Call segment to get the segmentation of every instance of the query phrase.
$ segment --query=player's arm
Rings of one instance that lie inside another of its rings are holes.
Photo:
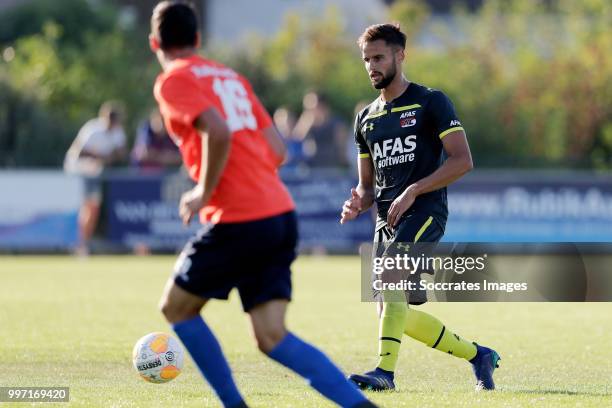
[[[82,142],[77,138],[75,138],[69,148],[66,154],[65,161],[66,162],[70,162],[74,161],[79,158],[80,153],[81,155],[82,147]]]
[[[87,142],[91,135],[91,126],[89,122],[83,126],[74,140],[69,149],[67,154],[74,160],[85,158],[100,159],[104,158],[95,152],[88,150],[87,146]]]
[[[104,161],[104,156],[98,154],[92,151],[90,151],[85,148],[81,145],[80,146],[76,146],[76,155],[78,159],[85,158],[98,159],[96,160]]]
[[[409,187],[414,190],[414,194],[418,195],[434,191],[449,185],[473,169],[473,164],[470,150],[464,130],[460,129],[452,132],[446,135],[442,140],[443,147],[446,153],[447,158],[441,167],[440,167],[430,175],[418,181]]]
[[[449,185],[461,177],[468,172],[472,170],[473,166],[471,154],[465,133],[463,129],[459,129],[446,134],[442,139],[443,147],[447,155],[445,162],[435,171],[430,175],[417,181],[406,189],[392,204],[388,212],[387,223],[393,228],[401,216],[413,203],[417,196],[440,189]]]
[[[278,166],[282,165],[287,159],[287,150],[282,137],[274,125],[271,125],[262,130],[265,139],[268,145],[274,154],[277,161]]]
[[[79,132],[77,136],[66,153],[64,161],[64,170],[70,173],[79,173],[94,174],[98,173],[102,170],[103,162],[103,158],[93,152],[89,152],[86,148],[89,135],[89,128],[86,124]]]
[[[340,223],[343,224],[348,221],[352,220],[371,207],[374,201],[374,170],[371,158],[369,157],[359,157],[358,162],[359,182],[356,188],[351,188],[351,198],[345,201],[342,210]]]
[[[371,153],[361,130],[363,124],[360,119],[363,118],[364,110],[355,117],[354,132],[354,137],[358,152],[358,170],[359,182],[356,188],[351,188],[351,197],[345,201],[342,209],[340,222],[341,224],[354,219],[362,212],[371,207],[374,201],[374,167],[371,156]]]
[[[372,160],[370,157],[362,158],[360,157],[358,162],[359,182],[357,186],[356,191],[361,200],[361,211],[365,211],[371,207],[374,201],[374,169]]]
[[[271,117],[253,90],[250,84],[245,79],[244,86],[249,91],[253,115],[254,115],[257,121],[258,128],[261,129],[267,144],[274,156],[277,167],[282,165],[287,160],[287,150],[282,137],[274,125]]]
[[[215,107],[211,107],[197,116],[194,122],[194,126],[199,132],[202,138],[201,148],[202,150],[202,158],[200,176],[197,185],[191,190],[183,194],[179,207],[179,213],[184,223],[188,224],[191,219],[210,199],[214,190],[218,184],[228,159],[231,140],[231,132],[224,119]]]

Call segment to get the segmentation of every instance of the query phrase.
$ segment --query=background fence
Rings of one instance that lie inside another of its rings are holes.
[[[572,172],[559,173],[506,171],[502,172],[474,172],[450,187],[448,197],[450,214],[444,241],[452,242],[612,242],[612,176]],[[99,250],[124,252],[147,248],[153,251],[175,252],[200,225],[195,222],[184,228],[178,216],[177,205],[180,195],[191,183],[181,172],[163,173],[143,173],[117,170],[103,174],[103,211],[96,235],[95,247]],[[5,192],[0,203],[0,249],[6,251],[70,251],[76,243],[78,209],[84,194],[83,181],[58,171],[0,171],[0,191]],[[283,177],[296,202],[300,223],[301,250],[306,251],[344,253],[354,253],[360,244],[371,240],[374,225],[371,213],[364,214],[355,221],[344,225],[339,224],[339,209],[357,180],[343,173],[331,170],[284,172]]]

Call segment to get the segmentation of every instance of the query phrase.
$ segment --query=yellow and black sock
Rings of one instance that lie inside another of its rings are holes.
[[[405,321],[406,322],[404,333],[409,336],[425,344],[430,347],[466,360],[471,360],[476,356],[477,350],[476,346],[471,342],[463,339],[446,328],[442,322],[433,316],[421,311],[420,311],[411,308],[407,310]]]
[[[377,367],[387,371],[395,371],[402,338],[406,325],[406,317],[408,310],[406,303],[402,302],[391,302],[383,304],[383,310],[379,325],[379,359]]]

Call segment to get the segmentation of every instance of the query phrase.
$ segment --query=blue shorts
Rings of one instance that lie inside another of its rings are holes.
[[[183,289],[195,295],[205,298],[227,299],[232,289],[237,287],[245,313],[259,304],[276,299],[290,300],[292,291],[290,266],[296,257],[296,250],[298,239],[296,214],[292,211],[280,215],[255,221],[206,225],[186,244],[175,265],[174,282]]]

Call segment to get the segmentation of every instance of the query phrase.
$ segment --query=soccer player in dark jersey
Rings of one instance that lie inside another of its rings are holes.
[[[291,296],[291,264],[296,256],[297,228],[293,202],[277,173],[277,167],[283,162],[285,151],[281,138],[247,80],[228,67],[197,55],[196,50],[199,44],[198,22],[194,8],[185,1],[163,1],[155,7],[151,22],[150,44],[164,70],[156,80],[154,93],[167,129],[179,147],[184,163],[196,185],[182,196],[178,208],[185,224],[198,214],[204,226],[191,240],[180,255],[161,301],[162,312],[225,407],[247,407],[233,379],[230,368],[214,335],[200,315],[202,308],[212,299],[227,299],[231,290],[237,287],[244,310],[248,314],[259,349],[269,357],[304,377],[316,390],[342,407],[374,407],[357,387],[320,351],[288,331],[285,326],[285,312]]]
[[[472,169],[472,159],[464,130],[448,97],[440,91],[408,81],[402,73],[406,38],[397,25],[380,24],[368,27],[358,40],[365,66],[373,86],[381,91],[380,96],[358,114],[355,123],[354,134],[358,149],[359,185],[351,191],[351,198],[344,203],[341,216],[341,223],[352,220],[376,202],[378,210],[374,243],[438,242],[443,235],[447,217],[446,187]],[[472,365],[477,381],[477,388],[495,389],[492,375],[500,356],[493,350],[468,341],[456,335],[436,318],[409,305],[418,305],[426,302],[426,292],[406,291],[406,302],[381,301],[380,318],[379,360],[376,369],[362,375],[354,374],[349,378],[363,389],[380,390],[394,389],[394,374],[403,333],[437,350],[468,360]]]

